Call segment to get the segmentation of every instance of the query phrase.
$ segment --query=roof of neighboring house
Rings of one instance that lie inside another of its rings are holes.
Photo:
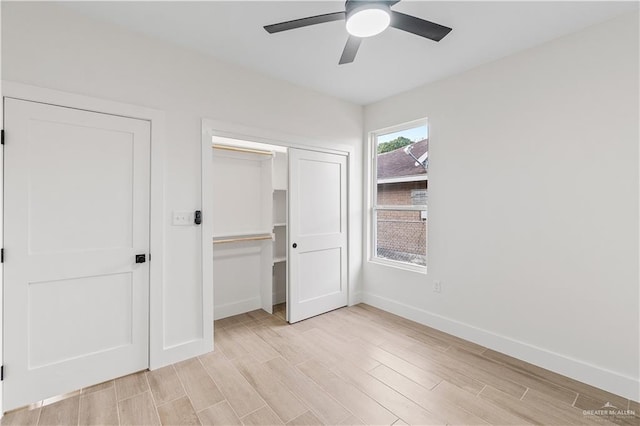
[[[427,173],[425,169],[412,157],[404,150],[409,147],[413,155],[421,160],[425,159],[428,152],[428,139],[421,140],[412,144],[377,156],[377,179],[386,179],[419,175],[423,175]]]

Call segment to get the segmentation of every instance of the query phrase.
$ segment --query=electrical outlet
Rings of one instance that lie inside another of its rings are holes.
[[[436,293],[441,293],[442,289],[441,281],[437,280],[434,280],[433,285],[433,291]]]
[[[173,226],[188,226],[194,224],[194,217],[192,211],[173,211],[172,222]]]

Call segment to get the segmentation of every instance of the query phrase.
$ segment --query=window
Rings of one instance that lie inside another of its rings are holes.
[[[420,269],[426,268],[427,252],[427,219],[429,143],[427,123],[423,120],[372,134],[372,230],[372,260],[401,265],[412,265]]]

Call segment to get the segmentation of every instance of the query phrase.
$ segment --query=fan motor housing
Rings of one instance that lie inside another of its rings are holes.
[[[348,20],[348,17],[355,11],[367,8],[377,8],[387,10],[385,11],[390,12],[390,3],[396,3],[388,1],[364,0],[346,0],[345,5],[346,16]]]

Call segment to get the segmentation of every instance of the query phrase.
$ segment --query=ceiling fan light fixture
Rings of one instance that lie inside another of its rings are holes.
[[[346,24],[346,28],[349,34],[353,36],[362,38],[374,36],[384,31],[389,26],[391,18],[390,9],[386,4],[369,3],[353,9],[347,13]]]

